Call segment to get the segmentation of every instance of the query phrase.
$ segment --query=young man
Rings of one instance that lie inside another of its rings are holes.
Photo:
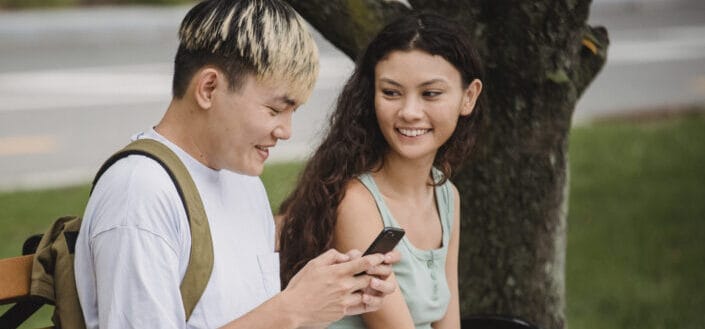
[[[344,254],[330,250],[312,261],[280,292],[278,255],[275,251],[275,228],[265,190],[259,178],[270,149],[281,139],[289,139],[292,113],[310,95],[318,70],[318,53],[302,19],[289,6],[277,0],[207,0],[195,6],[184,18],[179,34],[180,44],[175,60],[172,100],[162,120],[152,129],[135,137],[155,139],[171,148],[187,167],[201,195],[208,219],[213,242],[214,266],[207,287],[187,322],[179,288],[188,263],[191,240],[187,216],[174,185],[166,172],[155,161],[135,154],[119,161],[106,171],[97,184],[88,203],[76,247],[75,272],[79,297],[88,328],[289,328],[324,325],[347,314],[354,314],[378,309],[384,296],[394,291],[396,284],[385,279],[391,272],[390,264],[398,260],[398,254],[359,256],[359,252]],[[372,275],[354,276],[364,270]]]

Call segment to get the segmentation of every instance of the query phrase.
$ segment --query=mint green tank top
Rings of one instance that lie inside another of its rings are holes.
[[[430,250],[421,250],[412,245],[405,236],[396,248],[402,256],[400,262],[394,265],[393,269],[400,289],[403,294],[412,317],[416,329],[432,329],[431,324],[443,318],[446,312],[450,299],[450,291],[446,279],[445,270],[446,258],[453,218],[454,200],[450,180],[435,189],[436,202],[442,227],[442,248]],[[400,227],[386,205],[380,192],[371,175],[363,174],[358,178],[371,193],[374,198],[383,221],[384,226]],[[346,317],[330,325],[329,328],[340,329],[366,328],[360,315]],[[434,168],[434,177],[438,178],[442,174]]]

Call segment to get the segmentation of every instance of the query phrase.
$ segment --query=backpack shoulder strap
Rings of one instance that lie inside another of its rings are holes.
[[[185,166],[174,152],[165,145],[155,140],[149,139],[139,139],[132,142],[109,158],[99,170],[93,182],[93,188],[102,174],[113,164],[119,160],[130,155],[141,155],[149,157],[159,163],[166,171],[174,183],[183,203],[190,224],[191,246],[189,261],[180,289],[187,321],[203,293],[210,278],[214,261],[211,235],[206,214],[197,188]]]

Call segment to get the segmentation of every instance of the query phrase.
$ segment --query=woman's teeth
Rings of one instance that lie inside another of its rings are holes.
[[[397,130],[402,134],[402,135],[410,137],[414,137],[422,135],[428,132],[430,130],[428,129],[401,129],[401,128]]]

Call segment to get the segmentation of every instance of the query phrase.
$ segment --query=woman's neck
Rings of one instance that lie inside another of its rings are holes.
[[[420,159],[415,161],[387,155],[383,165],[379,171],[371,173],[382,193],[387,197],[395,199],[417,200],[426,198],[429,192],[433,191],[431,176],[430,175],[433,164],[434,156],[427,159]]]

